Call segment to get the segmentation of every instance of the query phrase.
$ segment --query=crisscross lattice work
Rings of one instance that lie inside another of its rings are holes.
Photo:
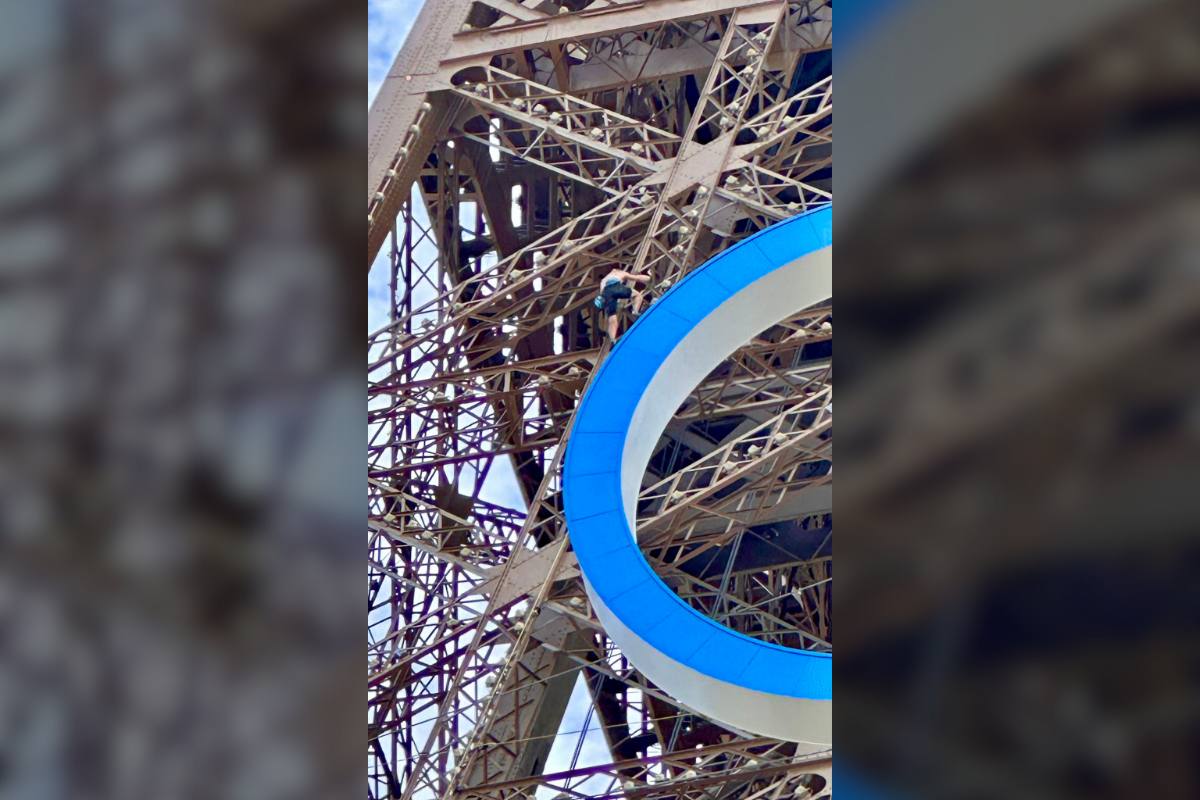
[[[687,712],[628,666],[592,617],[564,534],[557,464],[577,400],[604,350],[593,300],[600,275],[615,266],[651,274],[650,298],[713,254],[768,224],[831,200],[832,85],[829,68],[831,6],[823,2],[545,2],[451,0],[424,8],[371,112],[368,254],[374,280],[387,295],[387,313],[370,336],[369,794],[372,798],[815,797],[828,790],[829,753],[807,753],[793,744],[745,737]],[[792,647],[831,648],[831,306],[825,304],[761,333],[694,389],[655,451],[639,508],[647,558],[682,597],[732,626]]]

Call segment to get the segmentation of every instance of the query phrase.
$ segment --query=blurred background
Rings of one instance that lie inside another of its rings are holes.
[[[1200,182],[1200,6],[1194,2],[956,3],[927,0],[839,8],[836,70],[839,100],[837,254],[839,425],[838,651],[835,682],[837,773],[881,797],[1198,797],[1200,621]]]
[[[344,796],[362,791],[363,493],[365,470],[361,187],[365,176],[366,7],[324,0],[188,3],[179,0],[5,2],[0,44],[0,798],[279,798]],[[840,390],[837,712],[838,773],[883,797],[1197,797],[1200,490],[1200,192],[1200,6],[1183,0],[973,3],[895,0],[839,12],[838,363]]]
[[[361,791],[365,739],[361,717],[365,451],[363,242],[366,114],[366,7],[325,1],[42,0],[3,3],[0,27],[0,590],[0,798],[278,798],[350,796]]]

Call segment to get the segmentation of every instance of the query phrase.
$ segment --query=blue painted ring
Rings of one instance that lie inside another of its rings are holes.
[[[831,207],[826,207],[776,224],[720,253],[682,279],[649,308],[617,342],[582,399],[564,460],[564,503],[569,535],[595,609],[608,633],[637,668],[683,704],[741,730],[800,741],[827,742],[831,733],[831,656],[759,641],[715,622],[684,602],[654,573],[638,547],[632,528],[637,490],[653,445],[677,406],[695,383],[752,335],[787,316],[831,296]]]

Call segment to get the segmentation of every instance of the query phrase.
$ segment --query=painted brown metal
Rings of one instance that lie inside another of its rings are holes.
[[[614,265],[652,273],[651,297],[714,253],[769,223],[830,200],[832,85],[828,76],[793,86],[803,55],[830,47],[831,6],[824,2],[670,0],[541,2],[441,0],[424,6],[370,112],[368,264],[386,275],[390,321],[369,336],[369,796],[373,798],[533,798],[533,791],[604,797],[815,797],[828,791],[828,754],[798,752],[794,744],[746,737],[679,708],[623,661],[590,612],[565,536],[557,466],[576,403],[604,349],[591,299],[600,276]],[[757,336],[693,391],[664,439],[660,471],[646,474],[639,527],[648,558],[682,597],[731,624],[783,643],[819,649],[831,648],[831,561],[823,551],[774,555],[769,565],[738,561],[739,545],[754,526],[794,525],[819,538],[831,532],[830,477],[831,431],[793,425],[806,408],[831,396],[831,307],[825,303]],[[600,730],[611,754],[607,763],[547,771],[551,745],[582,747],[578,731],[560,731],[568,697],[582,675],[592,702],[591,730]],[[520,499],[502,505],[484,489],[490,475],[511,469]],[[715,572],[697,567],[716,557],[727,562]]]

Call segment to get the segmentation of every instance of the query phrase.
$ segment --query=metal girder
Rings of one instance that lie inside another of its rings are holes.
[[[427,45],[411,53],[402,50],[370,114],[368,185],[370,190],[368,265],[373,261],[387,231],[373,221],[394,212],[411,182],[416,168],[407,161],[408,152],[424,152],[430,140],[445,133],[446,116],[434,90],[449,88],[452,76],[467,65],[455,48],[447,58],[437,57],[438,71],[416,69],[421,55],[431,58]],[[634,13],[644,11],[641,1],[606,10],[601,16],[610,17],[616,11],[629,17],[612,29],[589,25],[587,12],[580,16],[591,38],[668,23],[675,26],[690,19],[707,19],[718,13],[735,13],[744,25],[769,22],[777,12],[778,4],[770,2],[747,3],[695,4],[709,10],[693,15],[687,0],[650,3],[660,14]],[[770,71],[789,75],[796,59],[804,52],[829,46],[829,8],[822,2],[790,3],[785,16],[796,24],[786,26],[779,40],[784,43],[760,62]],[[506,36],[488,29],[486,46],[479,55],[533,47],[560,47],[579,23],[571,13],[521,25]],[[697,71],[711,64],[702,42],[692,44],[692,61],[683,60],[673,67],[688,66],[683,70],[660,75],[643,62],[636,75],[615,83],[582,83],[569,91],[579,93],[637,82],[655,81]],[[745,81],[746,76],[732,73],[733,67],[741,71],[754,66],[743,59],[752,49],[747,45],[718,56],[732,72],[718,77],[715,88],[721,91],[732,82]],[[415,35],[445,35],[447,20],[462,12],[462,0],[445,8],[445,16],[426,21],[424,9],[414,26]],[[625,76],[619,66],[599,60],[585,61],[579,68],[599,70],[610,75]],[[707,113],[714,116],[724,101],[709,99]],[[552,73],[564,76],[560,58],[554,58]],[[661,16],[662,7],[673,8],[680,13]],[[519,34],[529,35],[532,29],[541,33],[528,41]],[[651,47],[649,54],[665,52]]]
[[[655,274],[650,300],[701,261],[773,221],[830,201],[832,93],[826,74],[803,86],[793,80],[804,53],[830,46],[826,3],[601,2],[500,0],[476,4],[453,1],[425,7],[371,111],[368,258],[387,273],[389,320],[369,336],[369,795],[374,798],[523,798],[539,785],[575,797],[815,797],[829,788],[821,758],[786,743],[748,738],[679,707],[623,660],[591,612],[564,530],[559,463],[577,402],[606,349],[592,300],[601,273],[640,264]],[[826,302],[762,332],[701,382],[678,410],[644,478],[640,540],[649,563],[687,602],[742,631],[790,646],[831,648],[830,306]],[[608,763],[581,762],[579,741],[568,769],[546,769],[552,745],[585,735],[561,729],[568,697],[582,679],[594,704],[592,730],[611,751]],[[500,500],[488,486],[510,473],[520,495]]]
[[[716,16],[744,9],[756,9],[763,13],[772,13],[780,4],[770,0],[631,0],[596,9],[557,15],[530,25],[513,25],[476,32],[467,32],[456,36],[444,59],[445,63],[470,62],[484,56],[613,34],[628,30],[644,29],[669,21],[685,21]]]

